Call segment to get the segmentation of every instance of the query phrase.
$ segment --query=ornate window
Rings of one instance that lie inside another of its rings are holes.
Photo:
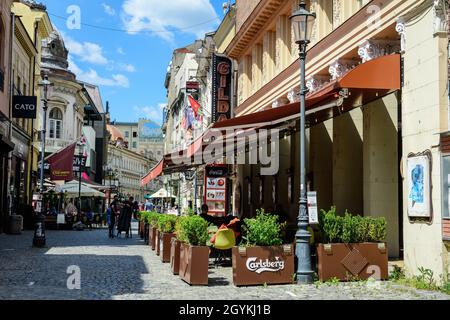
[[[63,115],[60,109],[58,108],[53,108],[50,113],[49,118],[49,136],[50,138],[61,139],[62,137],[63,123]]]

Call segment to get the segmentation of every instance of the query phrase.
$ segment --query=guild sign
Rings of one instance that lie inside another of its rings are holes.
[[[19,118],[36,119],[37,103],[37,97],[35,96],[14,96],[13,98],[12,111],[12,117],[15,118]]]
[[[212,103],[212,122],[218,122],[232,118],[231,117],[231,105],[232,71],[232,64],[231,60],[226,57],[217,55],[213,55],[213,65],[212,82],[213,86]]]

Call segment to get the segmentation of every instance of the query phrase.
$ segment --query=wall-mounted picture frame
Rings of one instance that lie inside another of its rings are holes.
[[[423,153],[419,154],[411,154],[407,160],[407,171],[405,177],[407,181],[407,188],[408,216],[411,218],[431,218],[432,214],[431,197],[431,155],[428,153]]]

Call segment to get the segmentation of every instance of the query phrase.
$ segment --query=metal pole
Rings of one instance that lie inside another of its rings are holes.
[[[301,108],[300,129],[300,201],[298,221],[298,229],[296,235],[296,255],[298,260],[297,271],[297,282],[303,284],[313,283],[313,271],[311,267],[310,245],[309,244],[311,236],[308,230],[309,222],[307,207],[306,180],[306,168],[305,161],[306,157],[305,152],[306,135],[305,122],[305,107],[306,101],[305,97],[307,92],[305,77],[306,43],[300,45],[300,62],[301,72],[300,104]]]
[[[9,108],[9,140],[12,141],[13,126],[12,119],[12,108],[14,92],[14,82],[12,68],[13,70],[13,53],[15,34],[15,17],[16,19],[15,13],[11,13],[10,18],[11,16],[10,29],[10,45],[9,52],[10,56],[9,69],[9,91],[10,95]],[[8,212],[8,216],[12,216],[13,196],[11,189],[11,177],[9,176],[13,174],[12,163],[13,151],[8,153],[8,163],[7,186]]]
[[[80,219],[81,217],[81,190],[82,172],[82,162],[83,162],[82,158],[83,154],[81,145],[80,144],[79,157],[80,162],[79,167],[79,189],[78,206],[78,213]]]

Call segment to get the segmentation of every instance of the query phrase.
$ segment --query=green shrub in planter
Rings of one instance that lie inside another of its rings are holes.
[[[152,211],[153,212],[149,212],[146,217],[147,219],[147,223],[152,227],[157,227],[157,225],[159,218],[161,215],[156,212]]]
[[[345,213],[344,217],[338,216],[336,213],[336,208],[332,206],[331,210],[327,211],[322,210],[320,216],[319,221],[322,235],[324,242],[331,243],[352,243],[375,242],[381,242],[385,241],[387,235],[386,226],[386,221],[384,217],[368,217],[354,216],[347,212]]]
[[[177,221],[177,216],[173,215],[165,214],[161,214],[163,215],[160,215],[158,220],[157,222],[157,226],[159,231],[165,233],[173,233],[175,230],[175,225]]]
[[[177,228],[177,239],[193,246],[205,246],[209,238],[208,231],[209,223],[200,216],[188,216],[180,218]]]
[[[269,214],[264,212],[264,210],[258,210],[257,213],[256,218],[248,219],[244,219],[244,223],[243,230],[244,231],[243,238],[246,246],[275,246],[283,244],[282,235],[282,231],[285,225],[278,222],[279,218],[278,216]]]

